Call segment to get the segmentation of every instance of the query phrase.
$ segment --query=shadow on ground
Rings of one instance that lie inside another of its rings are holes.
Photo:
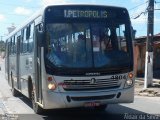
[[[107,109],[104,111],[95,111],[94,109],[88,108],[82,108],[66,109],[48,110],[42,114],[41,115],[33,114],[27,115],[26,113],[25,115],[23,114],[17,115],[19,116],[19,120],[160,120],[160,114],[159,116],[153,115],[148,114],[137,110],[120,105],[112,104],[114,105],[108,105]],[[32,108],[32,105],[30,100],[23,96],[23,97],[19,98],[23,101],[29,106]]]

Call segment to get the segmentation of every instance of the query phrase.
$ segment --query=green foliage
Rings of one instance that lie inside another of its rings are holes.
[[[5,50],[5,42],[4,41],[0,41],[0,52],[4,52]]]

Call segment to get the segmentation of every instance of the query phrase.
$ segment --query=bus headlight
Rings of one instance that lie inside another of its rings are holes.
[[[49,90],[56,90],[57,86],[56,82],[53,76],[49,75],[47,75],[47,79],[48,83],[47,81],[48,86],[47,86]]]
[[[129,86],[131,86],[133,84],[133,80],[130,79],[126,81],[126,85]]]
[[[49,83],[48,85],[48,89],[51,90],[55,90],[56,89],[56,85],[53,83]]]
[[[126,80],[124,89],[125,88],[127,88],[132,86],[133,84],[133,80],[132,79],[127,79],[129,80]]]

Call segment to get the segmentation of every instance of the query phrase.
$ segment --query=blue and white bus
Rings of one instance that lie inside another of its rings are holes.
[[[53,6],[48,6],[43,10],[39,12],[18,28],[9,35],[6,40],[6,77],[12,88],[12,92],[14,96],[18,96],[20,92],[32,100],[34,112],[39,113],[46,109],[70,108],[77,107],[92,107],[97,110],[104,110],[108,104],[125,103],[131,103],[134,99],[134,80],[133,65],[132,30],[129,14],[126,8],[109,6],[95,5],[55,5]]]

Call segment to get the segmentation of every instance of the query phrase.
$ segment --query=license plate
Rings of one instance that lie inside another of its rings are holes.
[[[100,103],[98,102],[88,102],[83,105],[86,107],[93,107],[100,106]]]

